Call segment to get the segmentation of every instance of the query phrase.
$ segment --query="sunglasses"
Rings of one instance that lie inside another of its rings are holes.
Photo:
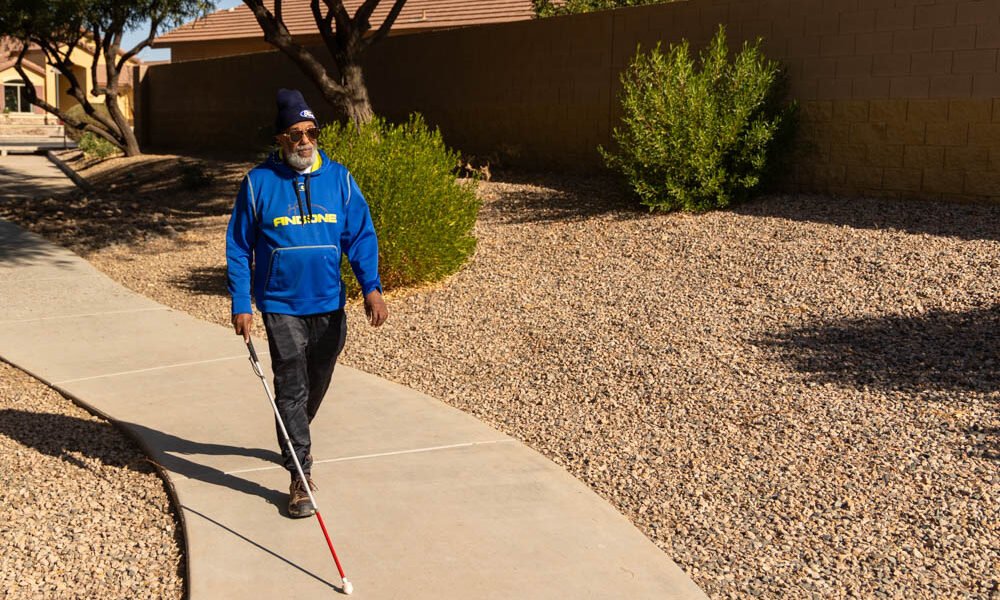
[[[292,143],[298,143],[303,137],[303,135],[307,136],[310,140],[315,141],[317,140],[320,134],[320,130],[315,127],[304,130],[291,130],[283,133],[280,135],[286,136]]]

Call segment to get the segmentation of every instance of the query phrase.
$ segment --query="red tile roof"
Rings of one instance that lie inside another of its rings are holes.
[[[408,0],[391,28],[393,32],[435,29],[524,20],[534,18],[534,12],[531,0]],[[250,38],[262,39],[263,34],[253,14],[245,4],[234,8],[221,10],[172,30],[156,38],[153,47],[164,47],[179,43],[199,41]],[[285,0],[282,5],[283,20],[293,36],[318,35],[308,0]],[[377,30],[393,4],[392,0],[382,0],[371,17],[372,31]],[[352,16],[363,0],[344,0],[345,7]],[[273,10],[273,0],[264,3]]]

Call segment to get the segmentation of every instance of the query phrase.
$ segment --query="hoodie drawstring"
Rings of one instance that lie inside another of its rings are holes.
[[[302,198],[299,191],[299,185],[298,178],[293,179],[293,187],[295,191],[302,226],[313,221],[313,213],[311,205],[311,201],[310,182],[311,178],[309,174],[304,175],[304,183],[306,206],[308,213],[308,220],[306,217],[306,211],[303,210]]]
[[[305,176],[305,189],[306,203],[309,216],[309,222],[312,222],[313,218],[313,212],[311,204],[311,195],[310,188],[311,174],[307,173]]]
[[[304,214],[301,197],[299,193],[298,184],[298,178],[294,178],[292,181],[294,191],[295,191],[300,218],[301,224],[305,224],[303,217],[304,217]]]

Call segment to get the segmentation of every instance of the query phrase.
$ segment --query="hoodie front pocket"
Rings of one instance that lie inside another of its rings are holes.
[[[281,248],[274,249],[271,254],[267,279],[264,286],[266,296],[272,299],[289,300],[302,300],[332,297],[340,292],[340,259],[339,248],[334,245],[318,245]]]

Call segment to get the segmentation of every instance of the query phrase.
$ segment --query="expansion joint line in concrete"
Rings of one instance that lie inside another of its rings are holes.
[[[512,439],[504,439],[502,440],[496,440],[462,443],[430,447],[361,455],[319,460],[314,460],[313,465],[341,462],[400,455],[422,453],[450,449],[472,447],[482,445],[490,445],[516,442]],[[273,466],[234,470],[225,472],[225,475],[231,475],[254,472],[283,469],[285,467],[278,465]]]
[[[109,373],[85,377],[70,379],[54,382],[53,385],[60,385],[103,378],[108,378],[139,373],[176,368],[239,359],[246,360],[248,355],[243,354],[236,356],[231,356],[172,364],[145,368],[119,372]],[[258,355],[267,355],[269,352],[262,351],[258,351]]]
[[[46,317],[39,317],[24,319],[4,320],[0,320],[0,325],[19,323],[25,323],[43,321],[66,319],[82,318],[107,315],[170,310],[168,307],[162,306],[160,307],[150,307],[134,309],[130,309],[84,313]]]

